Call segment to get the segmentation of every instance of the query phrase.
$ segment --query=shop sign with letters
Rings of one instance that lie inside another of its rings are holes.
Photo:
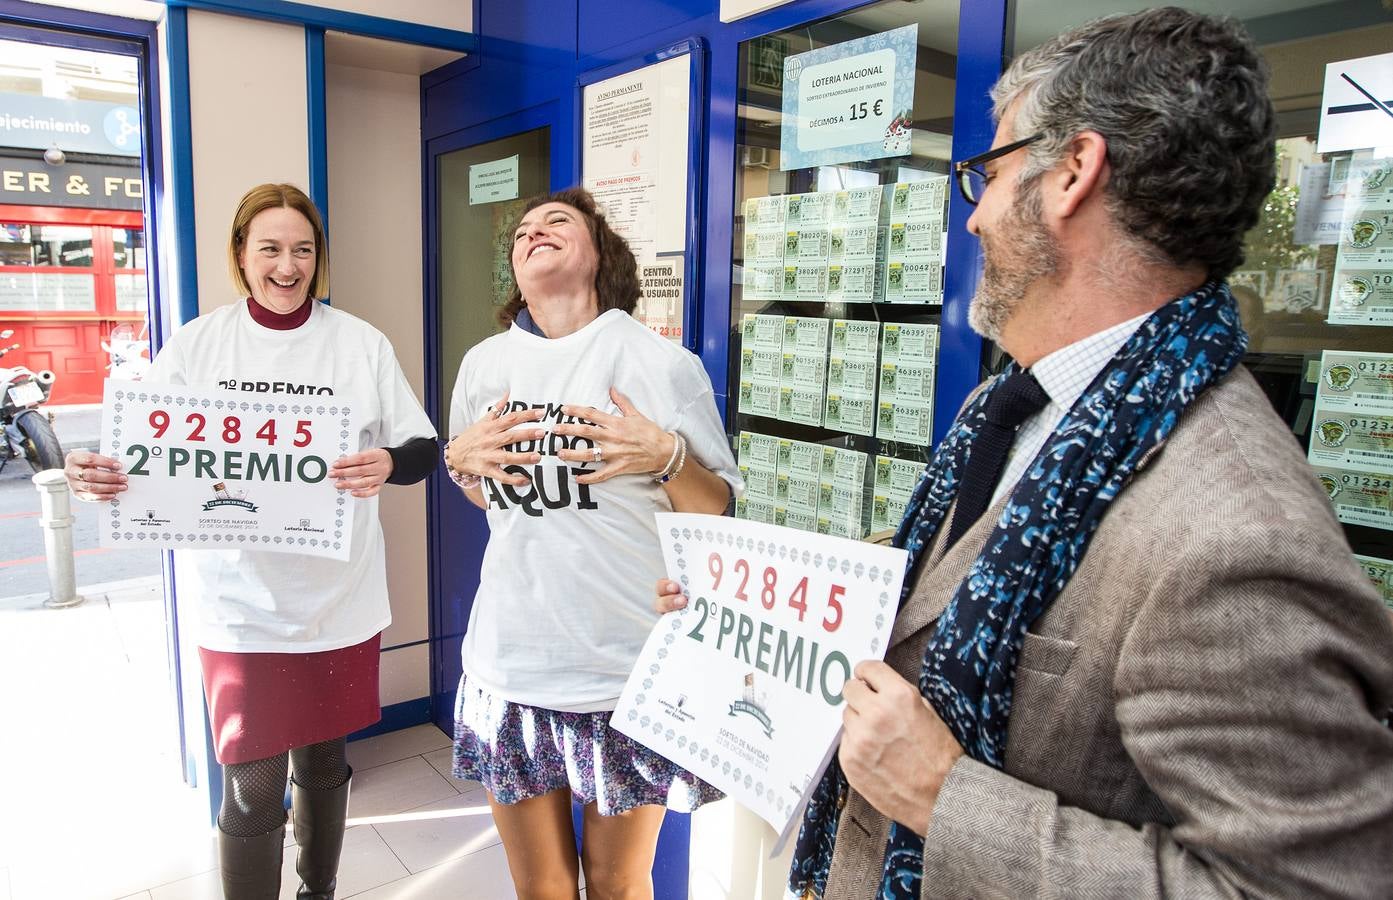
[[[917,49],[917,24],[907,26],[789,56],[784,59],[780,168],[787,170],[909,155],[911,151],[913,103]]]

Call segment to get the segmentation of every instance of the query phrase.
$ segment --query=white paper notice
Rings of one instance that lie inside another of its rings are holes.
[[[519,182],[519,157],[515,155],[507,158],[469,166],[469,179],[470,205],[476,205],[518,198]]]
[[[1393,147],[1393,61],[1393,52],[1379,55],[1329,63],[1326,68],[1320,115],[1317,151],[1322,154],[1361,149]]]
[[[689,608],[663,617],[651,633],[627,683],[610,724],[712,784],[759,815],[780,833],[780,846],[797,827],[804,804],[835,749],[841,732],[842,688],[858,661],[883,658],[896,612],[906,561],[904,550],[720,516],[659,513],[657,519],[668,575],[683,584]]]
[[[99,541],[103,547],[124,546],[212,549],[258,549],[347,559],[355,505],[349,493],[336,491],[327,472],[333,461],[358,447],[349,443],[359,430],[349,405],[331,398],[252,400],[230,399],[227,393],[153,383],[107,380],[104,391],[102,453],[123,461],[129,489],[104,509]]]
[[[583,88],[582,170],[584,183],[604,208],[611,224],[629,243],[640,263],[663,254],[686,253],[689,113],[690,95],[690,56],[682,55]]]

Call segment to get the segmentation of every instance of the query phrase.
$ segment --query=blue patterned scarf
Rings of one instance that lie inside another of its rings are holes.
[[[982,551],[941,616],[926,649],[918,686],[970,757],[1002,769],[1016,666],[1026,630],[1049,606],[1075,572],[1106,509],[1130,481],[1144,455],[1167,439],[1186,407],[1239,363],[1248,343],[1227,284],[1212,283],[1167,304],[1147,318],[1064,417],[1014,489]],[[993,389],[1020,368],[1013,363],[964,409],[918,482],[893,543],[910,551],[901,603],[912,591],[915,561],[932,542],[959,488],[960,476]],[[790,897],[823,898],[838,822],[849,788],[835,758],[810,799],[796,845],[789,880]],[[892,822],[879,896],[884,900],[919,897],[924,841],[907,828]]]

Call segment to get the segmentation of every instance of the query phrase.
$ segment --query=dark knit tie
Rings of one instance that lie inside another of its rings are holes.
[[[972,442],[948,535],[945,551],[953,546],[987,509],[1019,427],[1027,419],[1045,407],[1050,399],[1033,374],[1022,371],[1009,376],[992,394],[985,410],[985,421]]]

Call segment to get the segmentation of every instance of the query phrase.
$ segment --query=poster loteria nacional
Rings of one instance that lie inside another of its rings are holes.
[[[906,26],[788,56],[784,60],[780,157],[780,169],[785,171],[848,162],[910,155],[911,151],[918,25]]]
[[[662,513],[656,515],[668,574],[683,585],[689,607],[662,617],[648,638],[611,719],[612,726],[699,776],[758,814],[780,833],[780,847],[800,821],[802,807],[836,748],[841,732],[842,688],[859,661],[883,658],[898,605],[907,556],[903,550],[722,516]]]
[[[350,406],[331,397],[280,398],[254,401],[232,398],[226,393],[156,383],[107,380],[104,392],[102,454],[122,460],[129,488],[103,510],[100,545],[208,549],[256,549],[348,559],[355,504],[348,493],[337,491],[327,473],[333,461],[357,448],[349,443],[359,432]]]

